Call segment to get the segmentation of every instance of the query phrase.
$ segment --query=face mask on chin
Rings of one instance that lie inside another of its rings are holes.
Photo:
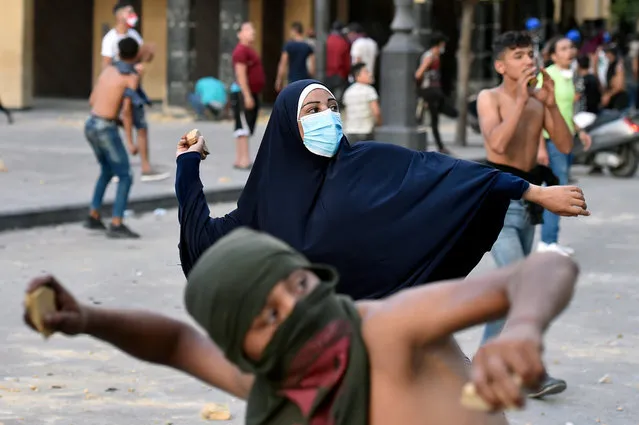
[[[569,79],[573,78],[574,74],[573,70],[571,69],[564,69],[560,70],[560,75],[565,78],[568,79]]]
[[[138,16],[135,14],[130,14],[126,19],[127,26],[130,28],[134,28],[137,25],[138,21]]]
[[[304,134],[303,141],[306,148],[311,152],[317,155],[327,157],[333,157],[339,148],[343,135],[341,118],[339,112],[335,112],[329,109],[321,112],[305,116],[299,119],[302,125]]]

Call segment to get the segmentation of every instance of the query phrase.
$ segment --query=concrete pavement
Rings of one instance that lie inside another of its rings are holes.
[[[243,403],[170,369],[143,364],[122,354],[108,345],[84,336],[71,339],[57,335],[46,341],[26,328],[21,321],[23,290],[29,279],[41,273],[53,273],[72,290],[80,301],[108,307],[141,308],[160,312],[188,321],[182,302],[184,284],[177,253],[178,230],[175,210],[169,210],[166,216],[143,215],[128,220],[131,227],[142,234],[142,239],[133,241],[108,240],[103,236],[88,233],[77,224],[0,233],[0,297],[4,302],[0,315],[0,420],[4,425],[64,425],[83,424],[100,425],[167,424],[180,425],[204,423],[199,417],[200,407],[209,402],[228,403],[234,418],[228,424],[243,425]],[[546,360],[550,373],[567,380],[569,387],[565,393],[543,401],[531,401],[525,411],[508,415],[513,425],[555,425],[637,425],[639,421],[639,309],[639,269],[637,265],[639,232],[639,198],[635,196],[637,180],[615,180],[578,175],[593,214],[590,218],[562,219],[562,242],[574,247],[581,271],[577,292],[569,310],[551,327],[546,340]],[[478,345],[482,328],[475,328],[457,335],[464,351],[472,356]],[[495,266],[487,255],[474,273],[481,273]],[[233,208],[232,204],[213,205],[213,214],[218,216]]]
[[[15,113],[16,124],[9,126],[0,120],[0,157],[8,170],[0,173],[0,191],[2,198],[0,205],[0,230],[57,224],[82,220],[85,216],[99,170],[94,157],[83,135],[83,125],[88,112],[85,102],[53,100],[40,100],[34,110]],[[139,157],[133,157],[131,161],[135,177],[130,197],[129,209],[139,212],[177,206],[174,193],[175,147],[180,136],[195,127],[203,131],[212,154],[202,165],[201,170],[207,198],[211,203],[236,200],[248,176],[247,172],[233,169],[234,154],[233,123],[229,121],[216,123],[206,122],[193,122],[189,117],[175,118],[164,116],[159,105],[148,110],[150,126],[151,161],[160,169],[172,173],[169,179],[157,182],[140,182]],[[466,159],[480,157],[484,154],[476,137],[472,137],[473,148],[453,149],[458,156]],[[265,114],[260,120],[251,147],[252,155],[256,153],[267,122]],[[454,125],[452,121],[443,121],[442,133],[445,140],[453,140]],[[107,189],[105,213],[109,214],[115,191],[115,184]]]

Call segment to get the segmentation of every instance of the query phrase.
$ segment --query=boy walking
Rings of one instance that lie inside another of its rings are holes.
[[[541,176],[537,172],[537,157],[542,131],[546,129],[559,152],[569,154],[573,145],[573,138],[555,98],[555,85],[545,70],[541,70],[544,83],[538,91],[531,86],[540,71],[536,65],[533,42],[529,33],[511,31],[500,35],[494,40],[493,51],[495,58],[494,67],[503,78],[502,84],[494,88],[483,90],[478,97],[478,114],[489,165],[525,179],[534,184],[542,184]],[[535,205],[521,200],[511,201],[505,220],[504,226],[491,250],[492,255],[498,267],[507,267],[527,257],[531,252],[536,224],[541,223],[543,210]],[[547,376],[540,388],[529,395],[539,397],[564,391],[567,385],[564,381]],[[504,325],[504,320],[487,323],[482,341],[484,345],[500,334]]]
[[[130,230],[122,221],[132,183],[132,176],[127,152],[119,134],[120,114],[131,116],[133,109],[140,106],[143,101],[138,94],[139,77],[136,73],[122,74],[116,66],[108,66],[101,73],[90,96],[91,115],[85,124],[85,135],[95,154],[101,169],[95,188],[89,214],[84,225],[89,230],[106,230],[109,238],[139,238],[138,234]],[[100,212],[106,188],[114,176],[118,178],[118,182],[111,223],[108,229],[102,222]],[[132,38],[124,38],[118,44],[121,62],[133,64],[138,54],[139,44]],[[131,140],[131,127],[128,127],[127,140]],[[135,146],[129,146],[131,150],[135,150]]]
[[[344,130],[350,143],[354,143],[374,139],[374,127],[382,125],[382,117],[377,92],[372,85],[373,81],[372,75],[365,63],[360,62],[352,66],[352,74],[355,82],[344,92],[342,101],[345,107],[346,118],[344,124]]]

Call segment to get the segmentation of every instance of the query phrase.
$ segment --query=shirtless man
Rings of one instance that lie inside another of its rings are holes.
[[[573,137],[556,103],[554,82],[542,68],[543,84],[540,89],[535,89],[535,81],[539,71],[531,37],[527,33],[510,31],[501,35],[494,41],[493,52],[496,56],[494,65],[496,70],[504,79],[500,86],[480,92],[477,103],[479,120],[489,164],[523,178],[532,183],[541,184],[541,177],[536,173],[537,157],[542,130],[546,129],[558,150],[569,154],[573,145]],[[491,251],[493,257],[498,267],[504,267],[521,260],[530,254],[534,237],[535,225],[540,223],[543,210],[522,200],[511,201],[502,230]],[[548,376],[538,392],[531,393],[530,397],[539,397],[564,391],[567,383]],[[486,325],[482,344],[498,335],[504,325],[504,321],[495,321]]]
[[[132,182],[132,178],[128,155],[119,133],[120,114],[131,116],[133,106],[141,101],[137,93],[140,77],[136,74],[123,75],[115,66],[109,66],[102,71],[90,96],[91,115],[85,124],[85,135],[91,146],[101,167],[101,173],[97,180],[89,214],[84,224],[86,228],[93,230],[106,230],[109,238],[138,238],[139,236],[122,223]],[[107,230],[101,219],[100,212],[105,191],[113,176],[118,176],[119,181],[114,204],[111,224]],[[127,63],[134,63],[138,54],[139,44],[132,38],[124,38],[118,44],[121,60]],[[131,140],[131,127],[128,127],[127,139]]]
[[[186,308],[212,339],[207,338],[190,325],[153,313],[96,308],[78,303],[52,276],[35,279],[29,286],[27,293],[46,285],[56,293],[58,311],[44,318],[46,328],[71,335],[87,334],[112,344],[139,359],[179,369],[232,394],[248,400],[246,416],[248,423],[287,425],[302,423],[331,423],[337,425],[432,425],[449,424],[472,425],[506,425],[505,416],[467,409],[459,404],[463,385],[472,380],[480,396],[495,410],[507,407],[524,407],[525,399],[513,376],[520,377],[525,386],[535,387],[543,375],[542,336],[552,320],[569,304],[579,270],[571,259],[554,253],[535,253],[522,262],[480,276],[406,289],[384,300],[356,302],[333,292],[339,278],[333,267],[314,264],[282,242],[266,234],[239,227],[206,251],[190,275],[185,295]],[[478,351],[471,369],[452,334],[491,319],[507,316],[504,332]]]
[[[116,63],[121,73],[136,73],[143,78],[146,63],[150,63],[154,59],[155,47],[152,43],[144,43],[141,35],[135,28],[138,23],[138,16],[130,1],[119,0],[113,8],[116,24],[103,38],[101,47],[102,63],[102,69]],[[140,181],[147,182],[167,179],[171,175],[166,172],[160,172],[151,166],[149,158],[149,142],[148,125],[145,115],[145,105],[152,105],[140,85],[137,90],[145,103],[132,109],[133,114],[121,116],[126,135],[133,134],[128,130],[131,125],[137,129],[137,147],[133,142],[132,137],[126,140],[132,155],[140,154],[142,175]],[[132,38],[140,45],[138,59],[135,64],[126,64],[119,60],[118,42],[126,37]]]

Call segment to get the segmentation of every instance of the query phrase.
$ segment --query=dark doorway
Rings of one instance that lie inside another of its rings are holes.
[[[375,68],[376,80],[374,84],[377,90],[380,90],[379,83],[380,85],[381,52],[383,48],[392,34],[390,25],[394,17],[395,9],[393,0],[351,0],[349,11],[350,23],[359,23],[364,29],[367,35],[377,43],[379,53],[376,61]]]
[[[395,8],[392,0],[351,0],[350,5],[349,14],[350,22],[356,22],[362,25],[368,36],[375,40],[378,44],[380,51],[386,43],[392,33],[390,29],[390,25],[394,17]]]
[[[263,101],[266,103],[273,103],[277,97],[277,93],[274,88],[278,65],[284,41],[282,29],[284,28],[284,12],[285,0],[268,0],[268,7],[264,6],[262,14],[262,58],[266,79],[266,85],[263,94]]]
[[[219,71],[220,22],[220,0],[196,0],[194,7],[195,32],[194,36],[196,56],[194,74],[194,80],[207,76],[218,77]]]
[[[81,98],[89,96],[92,86],[93,16],[93,2],[84,0],[35,0],[34,11],[34,92],[35,96],[52,97]]]
[[[456,56],[459,44],[459,36],[461,32],[460,22],[461,16],[461,3],[457,1],[443,0],[435,0],[432,5],[432,19],[431,17],[432,30],[444,34],[448,39],[445,52],[441,57],[441,64],[442,70],[441,81],[444,92],[449,95],[454,91],[457,73],[457,63]]]

